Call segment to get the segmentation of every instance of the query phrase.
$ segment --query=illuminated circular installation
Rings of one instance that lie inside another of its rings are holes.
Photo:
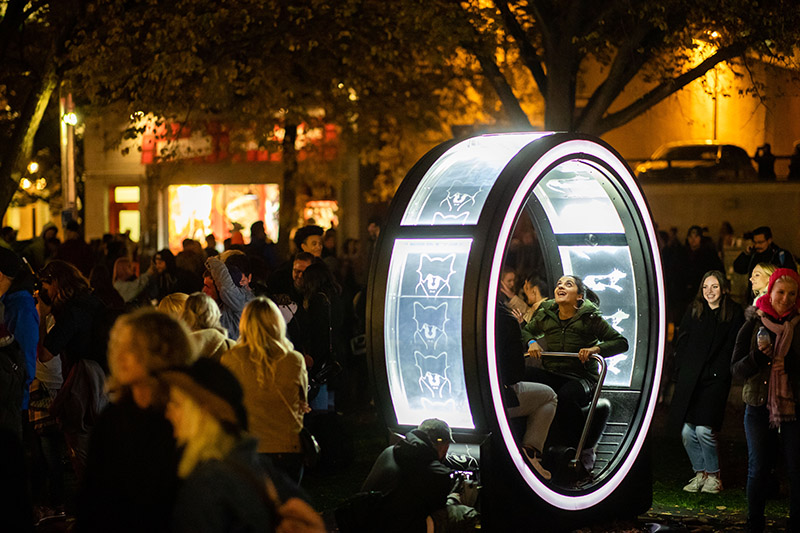
[[[517,133],[478,136],[441,145],[424,156],[409,172],[394,199],[371,266],[367,319],[368,344],[378,396],[389,427],[405,430],[432,416],[448,421],[460,441],[480,442],[479,435],[493,438],[492,455],[500,454],[531,492],[548,505],[566,511],[590,509],[604,501],[628,475],[643,446],[657,400],[665,338],[664,287],[654,229],[644,197],[625,161],[604,142],[584,136],[560,133]],[[511,422],[507,417],[497,365],[495,320],[499,282],[505,261],[527,245],[541,256],[541,275],[552,286],[562,274],[577,274],[601,298],[600,311],[608,323],[628,339],[629,351],[606,359],[608,370],[601,394],[611,405],[611,413],[595,450],[597,458],[592,482],[579,488],[544,481],[534,474],[523,457]]]

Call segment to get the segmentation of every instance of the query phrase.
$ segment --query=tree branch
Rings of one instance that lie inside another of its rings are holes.
[[[650,57],[650,51],[663,35],[663,31],[643,25],[638,25],[635,31],[618,51],[613,61],[608,74],[603,82],[594,91],[577,121],[577,129],[582,130],[586,124],[590,125],[598,122],[629,82],[633,79]]]
[[[544,71],[540,57],[528,38],[516,17],[511,11],[506,0],[498,0],[496,4],[501,13],[505,25],[509,33],[516,42],[519,50],[521,59],[531,73],[538,87],[541,94],[546,94],[547,88],[547,77]]]
[[[713,55],[683,74],[673,79],[664,82],[626,107],[605,117],[597,122],[597,126],[587,132],[597,135],[610,131],[626,123],[666,98],[702,76],[718,64],[742,55],[747,49],[746,43],[738,43],[719,50]]]
[[[504,110],[509,119],[515,126],[531,130],[532,127],[527,116],[521,107],[519,101],[515,95],[507,80],[495,62],[485,54],[477,53],[476,56],[486,77],[493,86],[501,101]]]

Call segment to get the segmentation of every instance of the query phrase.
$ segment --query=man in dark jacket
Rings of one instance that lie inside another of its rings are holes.
[[[772,264],[779,268],[789,268],[797,271],[795,260],[789,251],[781,248],[773,243],[771,228],[767,226],[760,226],[744,236],[751,239],[753,243],[746,251],[741,253],[734,261],[733,266],[735,273],[746,274],[748,278],[747,292],[743,301],[749,301],[752,297],[752,285],[749,280],[755,266],[760,263]]]
[[[442,463],[453,440],[451,431],[446,422],[438,419],[428,419],[407,434],[405,439],[387,448],[380,454],[362,487],[362,491],[377,491],[385,494],[377,514],[382,522],[376,530],[391,532],[425,532],[428,523],[433,523],[435,531],[473,531],[478,522],[477,512],[472,508],[458,503],[458,499],[451,494],[454,484],[451,475],[453,471]]]

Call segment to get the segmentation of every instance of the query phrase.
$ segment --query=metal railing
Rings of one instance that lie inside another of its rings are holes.
[[[590,407],[576,451],[574,459],[570,461],[572,467],[577,467],[580,460],[580,455],[584,446],[599,398],[607,371],[607,367],[604,358],[597,354],[591,354],[589,358],[597,361],[600,367],[600,373],[598,382],[595,388]],[[576,353],[564,352],[542,352],[541,357],[568,357],[577,358],[580,356]]]

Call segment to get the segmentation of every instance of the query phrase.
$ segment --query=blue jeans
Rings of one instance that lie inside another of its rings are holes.
[[[719,472],[719,465],[716,432],[711,428],[707,426],[696,426],[685,422],[682,429],[682,441],[693,467],[695,472],[705,472],[713,474]]]
[[[765,406],[758,407],[747,405],[744,416],[744,426],[748,449],[748,476],[746,489],[748,504],[748,523],[753,531],[763,531],[765,521],[764,514],[769,474],[778,451],[778,445],[782,444],[788,478],[790,482],[790,524],[787,531],[800,532],[800,421],[783,422],[778,430],[769,427],[768,411]]]

